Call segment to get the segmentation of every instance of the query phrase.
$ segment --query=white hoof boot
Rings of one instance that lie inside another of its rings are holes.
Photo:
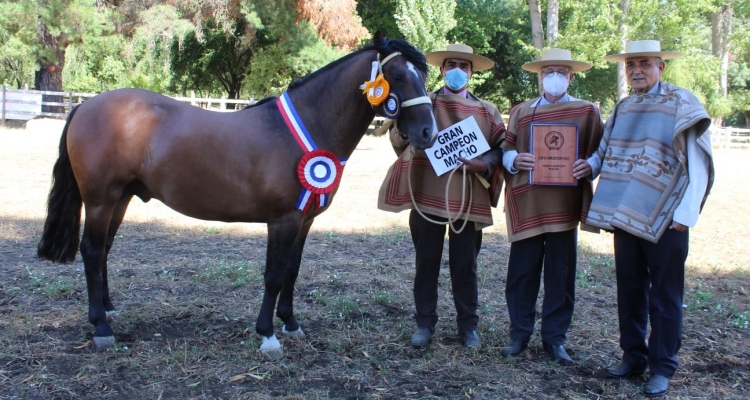
[[[280,344],[275,335],[271,335],[270,337],[261,336],[263,342],[260,347],[260,351],[265,355],[270,358],[274,360],[278,360],[283,356],[283,352]]]
[[[297,330],[291,331],[286,330],[286,326],[285,324],[282,328],[282,333],[294,338],[303,338],[306,336],[305,335],[303,331],[300,326]]]
[[[114,347],[115,341],[115,340],[114,336],[100,337],[94,336],[93,339],[95,346],[99,349],[108,349]]]

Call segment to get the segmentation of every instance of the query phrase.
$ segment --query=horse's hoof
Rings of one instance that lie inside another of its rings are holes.
[[[282,333],[294,338],[304,338],[305,336],[304,332],[303,331],[300,326],[297,330],[292,331],[288,331],[286,330],[286,326],[285,324],[282,328]]]
[[[116,310],[110,310],[112,311],[107,311],[105,312],[107,321],[109,321],[117,319],[118,315]]]
[[[115,340],[114,336],[103,336],[105,337],[94,336],[93,339],[95,346],[99,349],[108,349],[114,347],[115,341]]]
[[[279,360],[283,355],[283,351],[280,344],[274,334],[269,337],[261,336],[263,341],[260,347],[260,351],[266,356],[273,360]]]

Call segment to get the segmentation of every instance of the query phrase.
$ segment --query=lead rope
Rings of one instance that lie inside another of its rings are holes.
[[[411,168],[413,159],[414,149],[411,147],[412,156],[409,161],[407,172],[408,187],[411,200],[415,210],[427,221],[439,225],[449,225],[451,230],[457,234],[462,233],[468,222],[468,218],[471,208],[473,200],[473,182],[470,175],[468,180],[469,202],[465,214],[464,222],[460,229],[456,229],[452,223],[460,219],[465,202],[467,183],[467,178],[466,169],[463,168],[463,176],[461,190],[462,194],[461,199],[461,204],[455,218],[450,218],[449,197],[449,191],[452,178],[457,169],[453,169],[449,175],[445,190],[445,201],[447,220],[446,222],[438,221],[432,219],[426,216],[419,208],[414,198],[411,180]]]

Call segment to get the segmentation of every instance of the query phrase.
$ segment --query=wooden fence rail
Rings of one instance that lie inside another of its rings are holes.
[[[746,129],[731,127],[719,127],[717,128],[712,128],[711,134],[712,146],[720,148],[750,148],[750,129]]]
[[[96,96],[96,93],[61,92],[15,89],[8,88],[4,86],[0,95],[1,113],[1,122],[4,126],[7,120],[27,120],[40,117],[65,118],[72,108],[89,98]],[[234,105],[234,110],[254,103],[254,100],[243,100],[220,98],[206,98],[196,97],[192,91],[190,97],[184,97],[168,96],[174,99],[207,109],[227,111],[226,105]],[[64,107],[65,112],[42,112],[42,106],[51,106]],[[43,96],[60,96],[64,101],[45,101]]]
[[[61,92],[14,89],[3,86],[0,96],[0,104],[2,104],[2,115],[0,126],[4,126],[7,120],[28,120],[39,117],[66,118],[71,109],[86,100],[97,95],[96,93]],[[232,109],[227,109],[225,105],[234,105],[235,110],[255,103],[255,100],[240,100],[221,98],[206,98],[198,97],[191,91],[191,97],[168,96],[174,99],[191,104],[198,107],[220,111],[232,111]],[[368,134],[373,132],[376,128],[381,126],[385,119],[381,117],[375,117],[368,129]],[[64,107],[65,113],[42,112],[42,106],[53,106]],[[63,97],[63,102],[43,101],[43,95]]]

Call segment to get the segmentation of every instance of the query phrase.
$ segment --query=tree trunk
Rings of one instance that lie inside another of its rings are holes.
[[[534,45],[537,49],[541,51],[544,47],[544,35],[541,20],[541,14],[539,5],[537,0],[527,0],[528,5],[529,5],[531,21],[532,35]]]
[[[627,18],[629,10],[629,0],[621,0],[620,7],[622,14],[618,29],[620,36],[620,47],[623,51],[628,40],[627,25]],[[628,86],[625,71],[625,64],[622,62],[618,62],[617,71],[617,86],[618,100],[623,98],[628,95]]]
[[[528,5],[529,5],[531,21],[532,35],[534,46],[541,52],[544,47],[544,37],[541,19],[541,12],[537,0],[527,0]],[[540,94],[542,93],[541,75],[537,73],[538,86]],[[539,54],[535,59],[539,60]]]
[[[547,45],[551,47],[555,46],[558,33],[559,9],[559,0],[548,0],[547,9]]]
[[[731,34],[733,14],[732,5],[732,1],[719,7],[718,11],[711,14],[712,50],[712,54],[721,60],[721,70],[719,78],[719,82],[722,92],[723,97],[727,99],[728,87],[729,48],[729,37]],[[722,126],[722,117],[717,117],[714,122],[718,126]]]
[[[721,66],[720,85],[724,97],[727,97],[728,81],[727,77],[729,62],[729,37],[731,34],[733,12],[730,3],[720,6],[718,11],[711,14],[712,30],[712,54],[721,60]]]
[[[60,37],[53,36],[39,17],[38,21],[37,40],[41,44],[43,51],[37,57],[37,62],[40,68],[35,73],[35,90],[62,92],[63,88],[62,81],[62,71],[65,60],[65,50],[60,43],[65,41]],[[42,112],[61,113],[66,113],[65,106],[58,106],[42,105]],[[43,102],[54,102],[63,103],[63,96],[48,95],[43,95]]]

